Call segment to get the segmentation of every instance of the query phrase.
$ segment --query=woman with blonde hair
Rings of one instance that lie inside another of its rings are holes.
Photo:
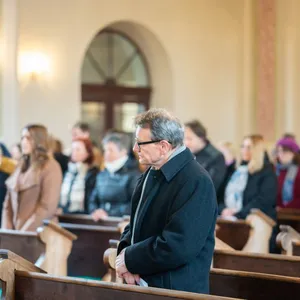
[[[24,231],[35,231],[38,227],[42,225],[44,219],[50,219],[54,216],[58,204],[62,179],[62,174],[59,164],[49,154],[49,139],[47,129],[41,125],[28,125],[22,131],[21,141],[22,155],[21,161],[13,174],[6,180],[7,192],[3,206],[2,217],[2,229],[14,229]]]
[[[250,135],[244,138],[241,148],[241,160],[236,170],[231,177],[225,189],[223,201],[219,206],[221,216],[233,218],[245,219],[253,207],[259,209],[272,218],[276,220],[276,211],[275,207],[276,203],[277,185],[277,181],[273,166],[270,163],[267,157],[264,146],[262,135]]]

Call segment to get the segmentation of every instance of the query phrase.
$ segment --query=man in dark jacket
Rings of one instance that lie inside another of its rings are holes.
[[[6,193],[6,189],[5,182],[6,180],[9,176],[10,175],[1,171],[0,172],[0,223],[1,221],[2,211],[2,207],[5,197]],[[4,145],[5,144],[0,143],[0,166],[1,164],[2,156],[9,157],[11,157],[9,152],[7,149]]]
[[[154,287],[201,293],[209,293],[209,273],[214,247],[214,234],[217,211],[216,197],[213,184],[208,174],[195,160],[191,152],[183,145],[184,129],[178,119],[161,109],[153,109],[136,117],[136,142],[133,149],[138,155],[140,163],[149,166],[148,170],[142,175],[137,184],[132,199],[131,222],[125,229],[120,241],[116,263],[117,274],[129,284],[147,285]]]
[[[202,124],[199,121],[195,120],[185,124],[185,144],[191,151],[195,155],[197,162],[201,164],[207,171],[211,177],[213,181],[217,194],[226,174],[226,165],[225,160],[223,154],[212,145],[207,138],[207,134],[206,130]]]

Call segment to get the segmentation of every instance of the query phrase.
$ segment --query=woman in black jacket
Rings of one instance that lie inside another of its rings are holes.
[[[80,138],[73,141],[72,144],[71,161],[69,162],[67,171],[64,177],[61,190],[60,205],[59,205],[62,209],[63,213],[88,213],[88,201],[95,186],[96,178],[99,171],[98,167],[94,166],[94,161],[93,146],[90,140]]]
[[[89,206],[89,211],[95,221],[96,221],[107,216],[121,216],[130,214],[130,200],[140,173],[137,161],[129,156],[130,139],[125,133],[108,133],[102,141],[104,152],[104,163],[105,169],[98,174],[95,188],[90,199]]]
[[[252,208],[256,208],[259,209],[267,215],[275,220],[276,218],[276,213],[277,179],[273,167],[266,158],[262,137],[258,135],[250,135],[244,139],[241,149],[241,162],[231,177],[226,187],[224,197],[222,202],[219,206],[219,210],[222,217],[244,219],[249,215]]]

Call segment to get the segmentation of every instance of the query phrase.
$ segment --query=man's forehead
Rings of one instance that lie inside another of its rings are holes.
[[[150,129],[148,128],[142,128],[138,126],[136,130],[136,138],[139,139],[150,138],[151,134]]]

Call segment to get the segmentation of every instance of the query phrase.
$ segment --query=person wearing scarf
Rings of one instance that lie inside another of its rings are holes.
[[[129,157],[130,139],[126,133],[120,133],[113,132],[106,135],[102,141],[104,152],[104,170],[98,174],[95,187],[89,201],[89,212],[94,220],[97,221],[102,218],[109,216],[121,217],[130,214],[130,200],[140,173],[137,161]]]
[[[276,147],[277,156],[278,162],[276,166],[276,173],[277,175],[279,188],[277,198],[277,206],[283,208],[295,208],[300,209],[300,167],[299,169],[300,161],[300,153],[299,155],[300,148],[295,139],[288,137],[284,137],[277,142]]]
[[[219,212],[222,217],[232,219],[245,219],[250,213],[252,208],[256,208],[259,209],[267,215],[276,220],[276,209],[277,181],[275,173],[272,166],[266,156],[262,137],[258,135],[251,135],[244,138],[241,148],[241,162],[231,177],[225,189],[225,194],[223,200],[219,206]]]
[[[59,206],[63,213],[70,214],[81,213],[79,214],[88,213],[88,200],[95,186],[96,178],[99,171],[98,167],[94,165],[93,143],[88,139],[84,138],[77,138],[72,143],[71,161],[68,164],[68,169],[64,176],[63,183],[61,188],[60,201]]]

